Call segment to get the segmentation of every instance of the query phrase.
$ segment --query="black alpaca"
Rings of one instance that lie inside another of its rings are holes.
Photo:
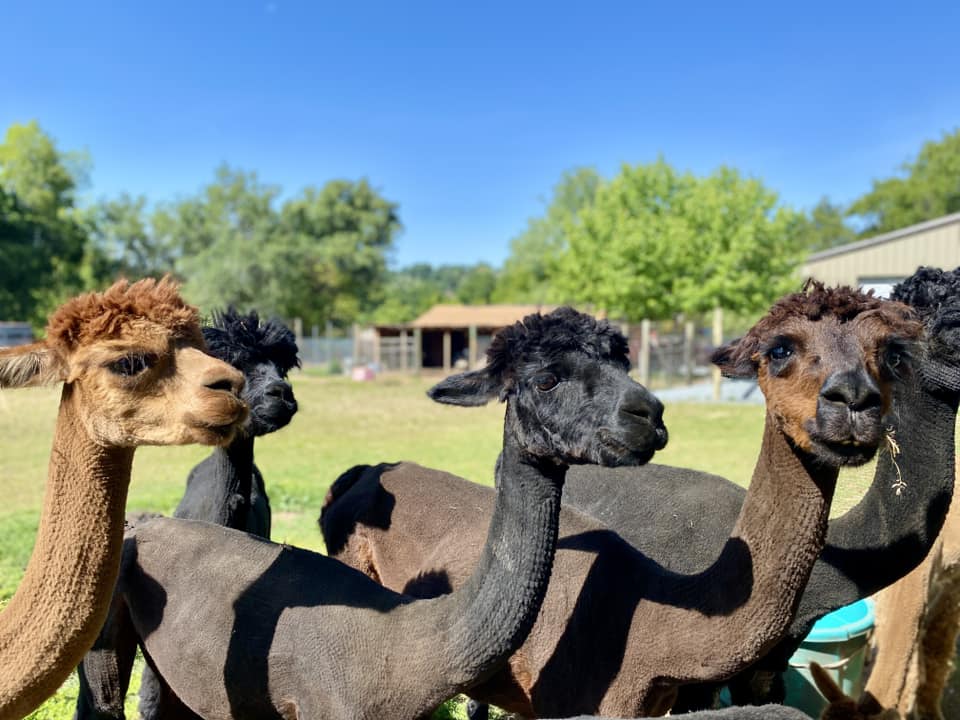
[[[953,494],[954,476],[954,432],[960,393],[960,268],[950,272],[924,267],[895,288],[892,297],[913,307],[924,322],[926,331],[915,375],[894,389],[893,410],[885,420],[899,448],[899,454],[881,453],[871,487],[857,506],[829,523],[826,545],[815,565],[787,636],[758,663],[727,682],[735,705],[782,702],[784,694],[782,675],[791,656],[817,620],[829,612],[879,591],[907,574],[923,560],[940,531]],[[747,491],[721,477],[653,464],[641,469],[613,469],[577,468],[568,475],[563,502],[600,520],[652,559],[677,572],[692,573],[702,570],[725,542]],[[674,714],[711,706],[722,684],[701,684],[682,687]]]
[[[244,316],[231,307],[222,313],[214,314],[212,325],[204,328],[204,336],[210,354],[243,371],[245,384],[242,396],[250,408],[250,415],[243,432],[227,448],[218,448],[190,471],[185,494],[174,512],[174,517],[204,521],[249,532],[265,538],[270,538],[271,513],[262,475],[254,461],[254,438],[274,432],[287,425],[297,410],[297,404],[287,376],[290,370],[300,366],[295,335],[276,319],[262,324],[256,310]]]
[[[254,441],[287,425],[298,409],[292,388],[286,378],[290,370],[300,365],[295,337],[289,329],[277,320],[262,323],[256,310],[244,315],[231,306],[224,312],[214,313],[211,324],[202,328],[209,354],[228,363],[243,373],[245,381],[242,397],[251,409],[247,421],[232,443],[224,448],[217,448],[189,472],[186,491],[174,513],[174,517],[205,521],[270,538],[271,512],[262,474],[254,461]],[[167,694],[161,682],[147,666],[143,671],[139,708],[141,717],[148,720],[165,716],[176,706],[179,716],[189,716],[189,712]],[[88,699],[81,693],[80,704]]]
[[[209,720],[232,718],[418,718],[499,668],[522,642],[537,616],[546,588],[556,547],[561,488],[569,463],[632,464],[645,463],[666,441],[660,402],[628,377],[627,342],[612,326],[566,308],[546,316],[532,315],[494,337],[485,369],[449,378],[430,390],[431,398],[448,404],[481,405],[496,397],[506,401],[502,452],[496,466],[497,497],[487,540],[476,572],[461,590],[433,600],[416,600],[393,592],[333,559],[209,524],[161,517],[128,531],[121,573],[108,622],[87,658],[96,668],[106,668],[111,682],[90,698],[88,716],[120,717],[136,643],[175,694],[194,712]]]

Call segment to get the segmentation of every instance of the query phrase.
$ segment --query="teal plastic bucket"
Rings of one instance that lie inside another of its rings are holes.
[[[857,699],[863,690],[863,669],[869,635],[874,625],[874,605],[872,600],[865,599],[839,609],[825,616],[818,621],[790,660],[790,666],[785,676],[786,694],[786,704],[798,708],[814,718],[819,717],[827,702],[816,688],[809,671],[810,663],[817,662],[828,672],[847,695]]]

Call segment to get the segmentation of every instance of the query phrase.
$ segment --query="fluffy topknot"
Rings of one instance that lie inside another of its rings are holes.
[[[902,302],[914,308],[924,320],[944,306],[960,307],[960,268],[949,271],[931,267],[919,267],[915,273],[895,286],[890,298]]]
[[[561,307],[546,315],[532,314],[497,333],[486,353],[488,366],[494,373],[508,372],[522,363],[536,359],[540,361],[554,359],[567,352],[578,351],[596,359],[611,360],[629,370],[630,365],[627,340],[619,330],[608,322],[577,311],[569,307]]]
[[[65,303],[49,319],[46,331],[48,344],[70,352],[81,346],[105,339],[120,337],[131,324],[140,321],[147,321],[170,330],[174,337],[199,339],[199,315],[196,308],[186,303],[179,295],[179,285],[166,275],[162,280],[147,278],[131,284],[126,280],[120,280],[103,292],[83,294]]]
[[[775,303],[761,323],[768,322],[778,324],[789,317],[799,317],[816,321],[827,315],[835,316],[842,322],[848,322],[861,313],[878,308],[884,301],[874,296],[872,289],[866,292],[846,286],[827,287],[821,282],[811,278],[805,282],[800,292],[786,295]]]
[[[203,328],[203,333],[210,354],[239,369],[247,368],[261,363],[273,363],[284,376],[290,369],[301,366],[294,333],[277,319],[262,323],[256,310],[244,315],[231,306],[227,310],[213,313],[212,325]]]

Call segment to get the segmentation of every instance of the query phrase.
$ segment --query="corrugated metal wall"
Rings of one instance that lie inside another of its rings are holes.
[[[881,235],[874,244],[870,239],[855,244],[849,251],[837,252],[838,249],[816,254],[803,266],[803,277],[811,276],[830,285],[842,284],[855,285],[880,280],[898,280],[910,275],[919,265],[930,265],[947,269],[952,269],[960,266],[960,217],[951,216],[952,220],[937,225],[935,221],[917,226],[917,231],[911,232],[907,229],[889,235],[902,235],[883,241]]]

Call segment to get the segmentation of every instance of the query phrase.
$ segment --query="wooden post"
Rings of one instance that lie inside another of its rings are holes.
[[[377,371],[379,372],[381,368],[381,339],[379,330],[375,330],[373,340],[373,361],[377,367]]]
[[[422,332],[420,328],[414,328],[413,335],[414,353],[413,351],[414,369],[415,373],[419,374],[422,367]]]
[[[723,341],[723,310],[719,307],[715,307],[713,315],[712,342],[715,348],[720,346]],[[718,403],[721,398],[721,373],[719,368],[714,366],[712,371],[713,375],[713,400]]]
[[[408,335],[406,329],[402,329],[400,335],[400,365],[401,371],[406,372],[408,369],[408,354],[409,350],[408,345]]]
[[[645,386],[649,386],[650,378],[650,322],[648,318],[641,321],[641,343],[639,351],[638,363],[639,383]]]
[[[299,347],[303,341],[303,323],[302,318],[298,317],[294,318],[293,325],[294,334]]]
[[[449,373],[452,367],[452,359],[451,357],[452,353],[451,330],[444,330],[443,337],[443,368],[444,372]]]
[[[360,356],[361,349],[360,346],[360,327],[358,323],[353,323],[352,328],[353,338],[352,336],[353,344],[353,366],[357,367],[362,364]]]
[[[333,326],[332,321],[327,320],[325,330],[325,353],[328,367],[332,367],[334,362],[333,351]]]
[[[687,385],[692,384],[693,378],[694,348],[693,349],[695,329],[694,323],[687,319],[684,324],[684,335],[683,360],[685,371],[685,380]]]
[[[469,325],[469,331],[468,370],[474,370],[477,366],[478,346],[477,329],[476,325]]]

